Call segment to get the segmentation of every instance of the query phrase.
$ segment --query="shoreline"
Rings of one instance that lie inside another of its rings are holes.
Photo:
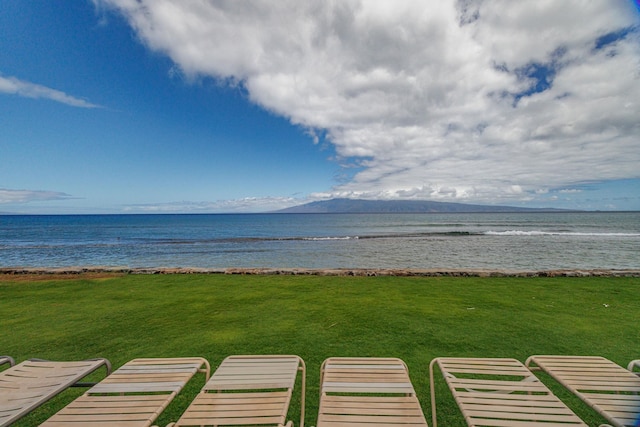
[[[151,275],[174,274],[218,274],[255,275],[298,275],[321,276],[371,276],[426,277],[640,277],[640,269],[565,269],[543,270],[524,270],[466,269],[462,270],[454,269],[369,269],[337,268],[333,269],[293,268],[223,268],[217,269],[182,267],[132,268],[124,267],[0,267],[0,277],[25,275],[44,276],[107,275],[143,274]]]

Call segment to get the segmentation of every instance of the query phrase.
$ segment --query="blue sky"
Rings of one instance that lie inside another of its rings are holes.
[[[486,0],[379,2],[375,1],[241,2],[100,0],[65,2],[23,0],[3,3],[0,18],[0,213],[257,212],[335,197],[379,199],[411,199],[558,208],[640,210],[640,9],[635,1],[554,2]]]

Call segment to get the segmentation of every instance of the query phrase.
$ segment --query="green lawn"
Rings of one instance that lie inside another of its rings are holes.
[[[224,357],[234,354],[297,354],[307,363],[307,425],[315,425],[318,402],[319,367],[328,356],[390,356],[404,359],[430,425],[428,363],[437,356],[512,357],[523,361],[531,354],[601,355],[625,366],[630,360],[640,358],[640,278],[465,278],[196,275],[129,275],[100,279],[64,278],[48,281],[14,281],[13,276],[0,276],[0,316],[2,323],[0,354],[12,355],[18,362],[33,357],[60,360],[106,357],[117,367],[136,357],[202,356],[208,359],[214,369]],[[440,426],[460,426],[465,425],[441,378],[437,385]],[[16,424],[20,426],[37,425],[84,390],[73,388]],[[196,377],[157,422],[162,426],[177,418],[204,382],[202,376]],[[543,377],[591,426],[602,420]],[[295,401],[290,416],[296,422],[299,404]]]

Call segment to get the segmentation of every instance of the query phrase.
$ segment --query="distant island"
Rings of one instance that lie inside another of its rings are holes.
[[[369,200],[357,199],[337,198],[329,200],[312,202],[276,211],[273,213],[484,213],[519,212],[563,212],[568,210],[549,208],[529,208],[506,206],[480,205],[416,200]]]

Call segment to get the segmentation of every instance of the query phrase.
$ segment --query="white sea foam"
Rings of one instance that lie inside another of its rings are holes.
[[[341,237],[312,237],[304,238],[303,240],[313,241],[334,240],[346,240],[359,239],[359,237],[357,236],[345,236]]]

